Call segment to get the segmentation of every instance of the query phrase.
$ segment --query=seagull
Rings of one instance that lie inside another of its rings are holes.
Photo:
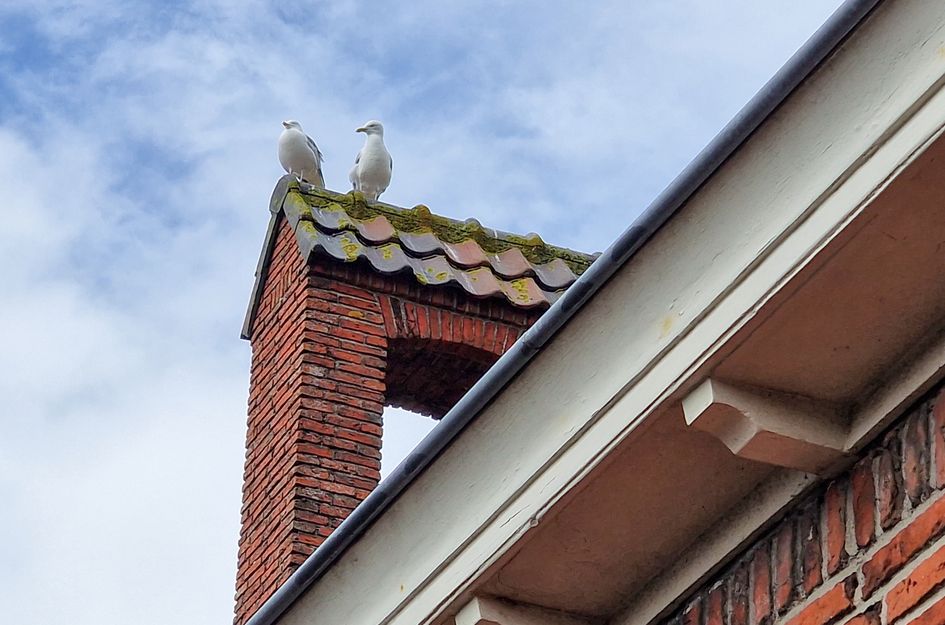
[[[354,166],[348,175],[354,190],[361,191],[366,198],[375,201],[386,189],[390,183],[392,168],[392,159],[383,142],[383,126],[380,121],[373,120],[356,129],[356,132],[362,132],[366,134],[365,144],[357,155]]]
[[[322,155],[314,141],[303,132],[301,124],[294,120],[282,121],[284,129],[279,138],[278,145],[278,155],[280,163],[287,172],[296,175],[300,181],[305,181],[316,187],[324,188],[324,180],[321,168]]]

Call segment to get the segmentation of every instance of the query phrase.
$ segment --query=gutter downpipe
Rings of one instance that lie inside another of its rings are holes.
[[[305,590],[323,575],[328,569],[368,528],[373,522],[452,441],[582,307],[708,179],[833,51],[878,4],[881,0],[847,0],[834,13],[697,156],[564,294],[486,373],[457,403],[394,471],[376,487],[250,619],[245,625],[273,625]]]

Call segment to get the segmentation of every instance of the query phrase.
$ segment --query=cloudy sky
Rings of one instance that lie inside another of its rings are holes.
[[[239,0],[185,3],[99,0],[5,0],[0,6],[0,604],[10,624],[228,624],[232,614],[249,351],[238,336],[268,215],[268,197],[281,171],[274,152],[281,119],[298,118],[323,149],[328,187],[345,190],[347,169],[363,138],[352,131],[368,118],[382,119],[397,166],[385,201],[408,206],[423,202],[440,213],[511,231],[537,231],[550,242],[588,251],[602,250],[716,133],[836,7],[838,0],[493,1],[331,2]],[[390,413],[385,432],[385,472],[389,470],[428,427],[416,417]]]

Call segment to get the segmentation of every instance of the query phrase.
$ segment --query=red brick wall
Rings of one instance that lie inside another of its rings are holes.
[[[385,405],[398,405],[439,418],[521,334],[541,313],[518,310],[500,300],[472,300],[457,288],[420,286],[411,276],[383,276],[359,264],[328,261],[303,262],[291,229],[281,220],[252,333],[252,361],[237,580],[235,623],[242,625],[376,485],[380,476],[382,413]]]
[[[922,403],[865,452],[852,468],[797,504],[792,512],[718,577],[695,594],[675,615],[662,621],[662,625],[945,625],[945,434],[945,391],[935,399]]]

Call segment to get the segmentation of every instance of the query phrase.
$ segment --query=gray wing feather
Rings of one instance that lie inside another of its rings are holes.
[[[352,189],[357,190],[358,185],[357,180],[357,174],[358,166],[361,156],[361,152],[360,149],[356,156],[355,162],[353,167],[349,173],[349,180],[352,185]]]
[[[322,154],[313,139],[306,134],[306,139],[308,147],[313,151],[319,161],[324,160]]]
[[[316,158],[317,170],[317,174],[320,179],[320,184],[324,187],[324,176],[322,172],[321,164],[324,159],[322,154],[313,139],[309,136],[305,135],[308,147],[312,150]]]

